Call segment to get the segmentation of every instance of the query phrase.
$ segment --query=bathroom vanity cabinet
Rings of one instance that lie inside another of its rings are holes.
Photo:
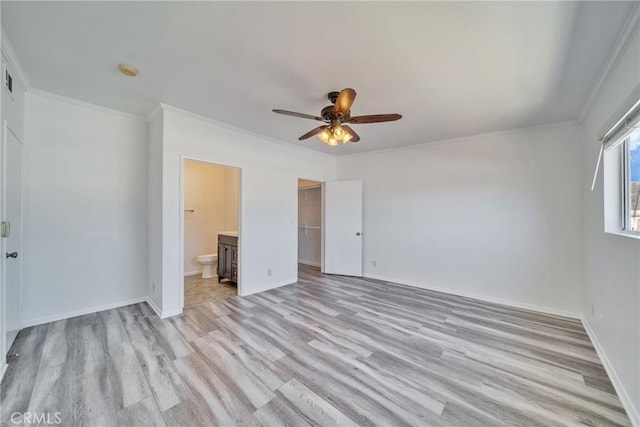
[[[238,261],[238,240],[237,233],[229,233],[225,234],[221,233],[218,236],[218,247],[217,270],[218,282],[220,282],[224,279],[227,279],[237,284]]]

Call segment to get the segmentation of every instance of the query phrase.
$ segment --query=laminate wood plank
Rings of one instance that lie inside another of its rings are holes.
[[[61,412],[64,425],[161,425],[176,426],[245,425],[282,426],[333,425],[392,426],[502,426],[507,425],[550,426],[554,425],[630,426],[629,420],[580,321],[377,280],[320,274],[317,268],[301,266],[297,283],[244,298],[233,296],[201,303],[170,319],[160,319],[145,302],[21,330],[13,349],[21,354],[10,363],[1,385],[0,418],[5,425],[13,411]]]
[[[279,390],[283,397],[293,404],[299,411],[319,425],[326,426],[338,426],[345,427],[356,426],[358,425],[342,413],[319,396],[294,379],[292,379],[283,385]]]
[[[288,427],[307,427],[309,426],[316,425],[318,424],[308,419],[302,414],[294,409],[294,405],[288,404],[283,398],[276,398],[271,401],[254,412],[254,415],[263,427],[285,426]]]
[[[249,370],[247,369],[214,340],[210,337],[203,337],[193,342],[194,346],[198,351],[209,367],[246,406],[252,406],[254,410],[259,408],[275,397],[271,390],[257,377]]]
[[[227,426],[255,426],[259,425],[252,413],[228,388],[224,383],[207,365],[197,352],[188,356],[178,359],[174,363],[177,369],[189,387],[200,407],[205,410],[213,425]]]
[[[172,427],[191,427],[198,426],[207,427],[211,425],[211,421],[208,415],[195,401],[195,399],[188,399],[164,411],[162,415],[166,425]]]
[[[290,378],[283,373],[279,367],[248,346],[243,345],[233,341],[231,337],[222,331],[212,331],[209,335],[216,343],[219,347],[228,351],[240,363],[250,372],[262,381],[270,390],[274,391]]]
[[[186,387],[182,379],[171,362],[171,358],[165,353],[163,347],[157,343],[156,335],[151,329],[145,318],[137,318],[127,310],[119,310],[119,313],[149,387],[161,412],[174,406],[189,397]]]
[[[154,399],[150,397],[120,410],[117,414],[117,425],[122,426],[150,427],[166,425]]]

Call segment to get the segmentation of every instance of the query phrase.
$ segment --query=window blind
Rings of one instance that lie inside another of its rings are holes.
[[[608,132],[606,132],[602,138],[602,143],[605,150],[615,147],[621,143],[636,129],[640,126],[640,99],[635,101],[632,107],[624,114],[622,118],[615,123]]]

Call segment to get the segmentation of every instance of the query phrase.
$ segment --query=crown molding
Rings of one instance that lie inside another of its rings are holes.
[[[617,65],[626,51],[631,41],[637,32],[640,26],[640,2],[635,2],[633,9],[627,18],[619,34],[615,44],[607,60],[604,64],[597,78],[588,95],[585,103],[582,108],[578,117],[578,123],[582,123],[601,88],[604,82],[608,77],[611,72]]]
[[[157,114],[163,110],[163,106],[162,104],[158,104],[155,108],[153,108],[150,112],[146,114],[146,119],[147,121],[151,121]]]
[[[384,153],[390,153],[415,149],[431,146],[465,142],[474,139],[486,139],[510,135],[516,135],[555,129],[574,127],[580,124],[575,120],[558,122],[521,128],[516,128],[492,132],[478,134],[474,134],[447,139],[437,140],[414,144],[362,152],[338,156],[338,159],[342,159]]]
[[[233,125],[223,122],[221,122],[206,116],[176,107],[162,103],[160,105],[164,111],[170,112],[211,124],[218,127],[245,135],[254,138],[267,141],[285,147],[309,154],[312,154],[336,160],[337,156],[325,153],[289,143],[272,137],[267,136]],[[151,113],[155,114],[155,110]]]
[[[16,75],[16,79],[26,92],[31,89],[30,81],[20,62],[10,41],[3,27],[1,30],[1,46],[2,52],[5,56],[7,60],[11,65],[14,70]]]
[[[28,94],[44,97],[90,109],[130,119],[148,121],[145,116],[113,109],[72,98],[35,88],[31,88]]]

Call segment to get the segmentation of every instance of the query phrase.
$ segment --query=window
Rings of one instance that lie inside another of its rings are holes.
[[[603,164],[604,182],[603,186],[604,206],[604,228],[606,232],[640,239],[640,99],[636,91],[626,104],[626,108],[620,108],[621,112],[614,115],[606,126],[601,138],[602,144],[601,152]]]
[[[622,159],[623,163],[622,168],[623,206],[623,230],[629,232],[640,233],[640,129],[637,129],[627,137],[622,144]]]

